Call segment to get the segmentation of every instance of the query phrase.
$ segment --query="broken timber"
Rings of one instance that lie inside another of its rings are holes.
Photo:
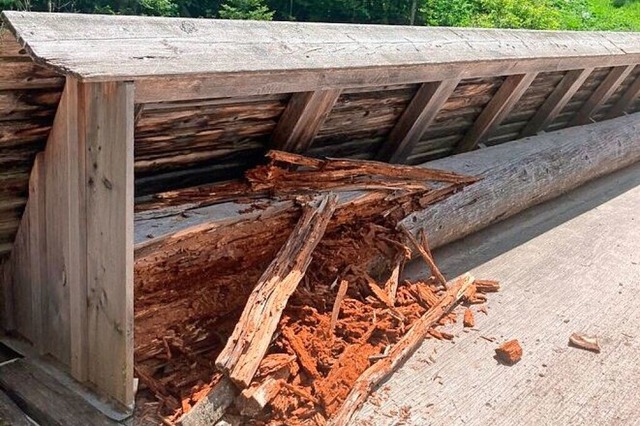
[[[245,387],[249,385],[267,350],[280,318],[289,298],[304,275],[311,260],[312,252],[322,237],[336,207],[337,197],[329,193],[303,209],[302,215],[287,242],[262,276],[250,297],[229,341],[216,361],[216,366],[235,382]]]
[[[336,415],[330,420],[329,425],[339,426],[348,424],[354,412],[359,408],[376,386],[386,378],[419,347],[430,329],[440,318],[451,310],[464,296],[466,292],[473,283],[474,278],[468,273],[450,282],[445,295],[439,300],[438,304],[429,309],[411,328],[407,334],[401,338],[399,342],[394,345],[387,357],[380,360],[366,370],[357,380],[347,398]]]

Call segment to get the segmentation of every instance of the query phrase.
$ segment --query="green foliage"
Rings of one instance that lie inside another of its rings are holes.
[[[284,20],[408,25],[413,22],[418,25],[459,26],[574,30],[607,30],[640,31],[640,0],[0,0],[0,9],[12,9],[41,11],[197,17],[218,17],[228,19]]]
[[[560,28],[560,12],[547,0],[426,0],[420,11],[424,14],[425,22],[430,25],[506,28],[551,29]]]
[[[227,0],[221,7],[218,13],[220,18],[227,19],[263,20],[272,20],[273,16],[275,12],[269,10],[269,8],[264,4],[262,0]]]

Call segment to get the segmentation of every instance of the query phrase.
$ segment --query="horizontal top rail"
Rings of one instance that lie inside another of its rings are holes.
[[[577,60],[613,58],[607,62],[616,65],[639,62],[640,56],[640,33],[535,31],[527,30],[481,29],[338,24],[215,20],[44,13],[5,11],[1,16],[36,62],[85,80],[132,80],[165,77],[187,77],[235,73],[269,73],[287,71],[343,71],[353,69],[387,68],[404,69],[434,65],[528,61],[541,61],[542,69],[563,69],[559,59],[570,58]],[[328,77],[325,84],[330,85],[332,80]],[[441,66],[440,73],[448,72]]]

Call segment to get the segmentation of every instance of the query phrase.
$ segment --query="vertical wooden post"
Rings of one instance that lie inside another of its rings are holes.
[[[394,163],[403,163],[409,156],[429,125],[434,121],[439,111],[449,98],[459,83],[459,78],[433,82],[423,83],[390,133],[388,142],[383,145],[377,156],[378,160]]]
[[[134,117],[133,83],[81,83],[72,77],[68,77],[45,151],[37,158],[31,175],[29,200],[21,223],[11,261],[14,289],[19,289],[15,305],[18,309],[20,332],[33,341],[41,352],[50,354],[69,367],[71,374],[80,382],[89,382],[101,393],[128,407],[133,405],[133,126]]]
[[[79,127],[86,151],[86,208],[87,296],[88,338],[89,380],[105,393],[127,406],[133,406],[133,209],[134,189],[133,172],[134,108],[134,83],[122,82],[82,83],[79,113]]]
[[[507,116],[534,80],[538,73],[531,73],[514,75],[507,77],[501,86],[465,135],[456,148],[457,153],[470,151],[476,148],[478,144],[491,134],[495,129]]]

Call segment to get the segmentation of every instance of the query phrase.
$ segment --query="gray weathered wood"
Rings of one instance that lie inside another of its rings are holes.
[[[438,113],[458,85],[459,79],[449,79],[441,81],[422,84],[418,91],[392,130],[377,157],[382,161],[388,161],[394,163],[404,163],[415,146],[420,140],[428,126],[434,121]]]
[[[31,424],[28,420],[26,416],[4,392],[0,391],[0,425],[7,426],[30,426]]]
[[[640,62],[640,34],[468,29],[294,23],[290,22],[239,22],[214,20],[60,14],[41,14],[7,11],[3,15],[8,25],[36,61],[87,80],[140,80],[136,92],[137,102],[231,96],[266,93],[314,91],[323,89],[435,81],[450,78],[516,74],[540,71],[550,71],[593,66],[610,66]]]
[[[109,419],[80,397],[68,389],[63,385],[27,359],[20,359],[4,365],[0,367],[0,387],[32,418],[40,424],[56,426],[116,425],[117,423]]]
[[[597,111],[599,107],[603,105],[606,101],[618,88],[635,67],[634,65],[624,66],[614,67],[598,87],[587,100],[571,121],[570,126],[585,124],[591,122],[591,115]]]
[[[421,228],[428,230],[431,247],[438,247],[465,236],[541,202],[550,199],[591,179],[640,161],[640,116],[630,115],[603,122],[551,132],[509,143],[426,163],[428,167],[443,169],[465,174],[481,176],[485,178],[443,201],[411,215],[402,222],[409,230],[416,232]]]
[[[46,258],[45,219],[45,177],[43,155],[39,153],[34,163],[29,183],[29,201],[25,209],[14,245],[10,260],[11,264],[12,278],[13,305],[15,313],[17,331],[32,342],[35,347],[41,352],[43,347],[43,308],[42,291],[46,277],[45,262],[42,260]]]
[[[79,145],[77,139],[76,119],[77,101],[75,92],[71,84],[63,93],[43,157],[46,186],[44,198],[46,223],[45,235],[46,255],[41,258],[46,269],[46,294],[42,294],[43,306],[43,351],[52,355],[66,365],[72,366],[72,350],[74,359],[73,365],[77,366],[79,353],[75,350],[77,345],[72,344],[70,316],[70,297],[77,298],[77,294],[71,296],[70,290],[79,291],[84,287],[83,274],[85,249],[81,247],[79,218],[81,207],[79,203],[80,167]],[[73,373],[81,372],[74,367]],[[78,376],[81,380],[86,377]]]
[[[340,94],[340,90],[320,90],[322,91],[295,93],[293,94],[272,135],[271,146],[275,149],[298,153],[304,152],[310,148],[311,144],[334,105]]]
[[[91,365],[88,378],[99,390],[128,407],[133,406],[133,176],[133,130],[134,113],[133,84],[125,83],[86,83],[81,86],[82,107],[79,111],[79,124],[81,144],[86,150],[86,217],[91,219],[86,221],[87,285],[87,300],[80,306],[87,309],[87,357]]]
[[[239,392],[235,385],[223,375],[220,380],[213,388],[206,397],[196,403],[196,404],[187,414],[183,415],[179,422],[182,426],[191,426],[212,425],[222,418],[226,410],[233,402]]]
[[[520,137],[532,136],[545,129],[560,113],[573,96],[576,93],[594,69],[591,68],[580,70],[572,70],[567,72],[562,80],[527,124],[525,128],[521,131]]]
[[[515,75],[507,77],[502,85],[457,146],[455,151],[460,152],[472,151],[481,142],[493,132],[501,122],[509,113],[536,77],[537,73],[530,73],[526,74]]]
[[[640,74],[631,84],[627,89],[622,96],[611,108],[607,113],[606,118],[609,119],[617,117],[624,114],[627,110],[638,97],[640,94]]]

